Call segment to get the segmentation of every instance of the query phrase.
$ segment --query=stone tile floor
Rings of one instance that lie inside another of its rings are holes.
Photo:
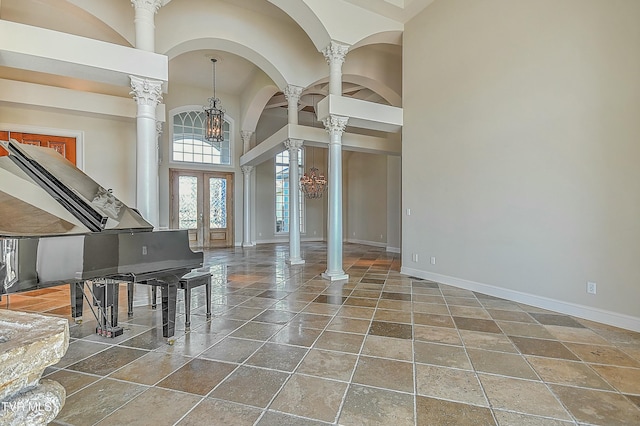
[[[350,276],[348,283],[332,284],[318,277],[327,268],[324,243],[303,243],[302,250],[306,265],[289,267],[285,262],[289,245],[268,244],[248,249],[235,248],[205,252],[205,258],[213,273],[213,319],[206,321],[203,286],[193,291],[191,331],[184,331],[184,313],[178,315],[175,345],[170,345],[162,338],[160,312],[150,309],[150,289],[136,285],[134,317],[128,319],[123,309],[120,316],[125,334],[113,340],[94,335],[95,322],[86,314],[82,324],[70,323],[71,342],[65,358],[45,372],[48,378],[59,381],[67,390],[66,404],[54,423],[60,425],[374,425],[640,425],[640,334],[400,274],[398,257],[379,248],[350,244],[344,246],[344,265]],[[69,316],[68,285],[9,296],[9,309]],[[183,313],[182,295],[179,291],[178,310]],[[125,285],[121,285],[121,301],[125,300]]]

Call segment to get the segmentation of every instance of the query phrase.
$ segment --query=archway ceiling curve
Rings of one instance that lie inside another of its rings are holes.
[[[57,31],[126,46],[132,46],[132,38],[134,31],[133,19],[134,15],[133,9],[128,2],[128,9],[118,2],[102,2],[82,0],[0,0],[0,8],[2,19]]]
[[[358,86],[365,88],[378,95],[391,106],[402,107],[402,96],[380,81],[366,76],[353,74],[343,74],[343,94],[352,90],[353,86]],[[322,78],[311,84],[305,93],[314,94],[318,94],[324,96],[328,95],[328,78]]]
[[[289,84],[305,87],[310,83],[328,74],[328,67],[322,54],[318,53],[308,37],[296,23],[283,22],[219,0],[216,8],[211,8],[211,2],[206,0],[194,0],[186,3],[172,1],[160,9],[156,17],[156,52],[167,55],[171,59],[190,50],[219,50],[229,52],[247,59],[263,71],[282,89]]]
[[[285,0],[267,0],[283,10],[303,28],[319,51],[325,48],[328,44],[332,40],[351,46],[355,45],[362,40],[379,33],[400,32],[404,31],[404,24],[351,3],[340,0],[301,0],[297,1]]]

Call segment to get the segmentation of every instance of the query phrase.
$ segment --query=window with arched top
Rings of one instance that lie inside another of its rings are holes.
[[[230,138],[230,123],[225,116],[225,121],[223,129],[224,136],[224,140],[219,142],[210,142],[206,140],[204,136],[205,120],[205,112],[201,109],[190,108],[174,113],[172,117],[171,161],[176,162],[191,163],[211,165],[232,165],[232,156]]]

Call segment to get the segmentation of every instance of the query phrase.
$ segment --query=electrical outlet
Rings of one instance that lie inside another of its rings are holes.
[[[382,240],[384,238],[382,233],[381,235],[380,233],[380,239]]]
[[[145,257],[148,253],[147,246],[142,246],[142,255],[145,255]]]
[[[434,256],[433,255],[430,259],[431,266],[432,265],[436,265],[436,257]]]
[[[354,232],[351,234],[355,237],[356,236],[356,232]]]
[[[418,262],[418,254],[416,253],[415,252],[412,256],[412,258],[414,262]]]
[[[595,294],[597,293],[597,283],[588,281],[587,283],[587,287],[586,289],[587,293],[596,295]]]

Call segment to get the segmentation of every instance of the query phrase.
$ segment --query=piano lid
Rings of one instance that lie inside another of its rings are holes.
[[[132,209],[120,201],[108,190],[101,186],[53,149],[21,144],[14,140],[0,142],[9,153],[9,157],[0,157],[0,236],[49,235],[72,234],[110,230],[152,230],[153,226]]]

